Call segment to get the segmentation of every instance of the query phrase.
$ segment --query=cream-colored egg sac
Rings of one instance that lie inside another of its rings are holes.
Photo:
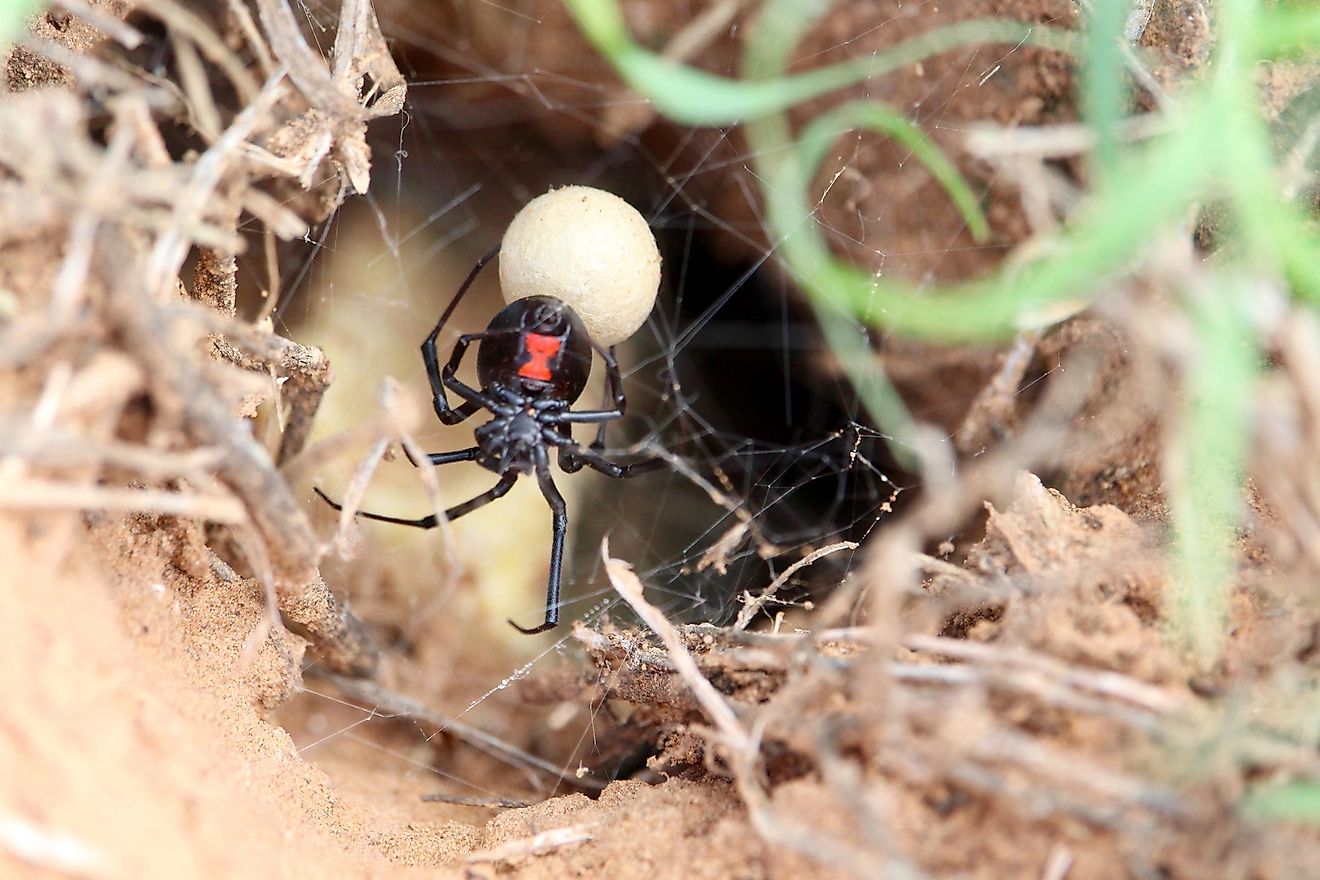
[[[532,295],[550,295],[567,303],[579,314],[589,335],[602,346],[616,345],[631,336],[645,321],[654,305],[660,279],[660,257],[654,236],[642,215],[624,200],[608,192],[585,186],[567,186],[536,197],[519,211],[504,234],[499,257],[499,273],[504,298],[508,303]]]

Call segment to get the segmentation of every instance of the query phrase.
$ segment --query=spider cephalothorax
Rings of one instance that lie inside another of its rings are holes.
[[[445,518],[453,520],[506,494],[521,473],[534,474],[554,516],[545,619],[538,627],[526,628],[509,621],[517,629],[530,635],[558,625],[563,550],[567,527],[566,506],[550,475],[548,449],[556,449],[559,467],[569,474],[587,466],[613,477],[628,477],[662,464],[654,459],[623,465],[602,456],[606,423],[624,416],[626,403],[613,347],[603,348],[591,340],[574,310],[553,296],[531,296],[514,301],[499,312],[483,332],[460,336],[444,369],[440,369],[435,342],[479,271],[499,252],[497,248],[477,263],[421,347],[436,412],[443,424],[456,425],[484,408],[494,417],[474,431],[475,445],[467,449],[427,456],[433,466],[471,460],[500,475],[500,481],[489,491],[445,511]],[[606,405],[605,409],[577,411],[569,409],[586,388],[594,348],[601,354],[606,366]],[[471,343],[478,342],[477,367],[479,390],[457,378],[458,368]],[[359,512],[368,519],[427,529],[439,524],[436,515],[410,519]],[[573,440],[570,429],[573,423],[599,424],[596,440],[586,449]],[[456,407],[450,407],[447,389],[464,401]],[[317,490],[321,497],[337,510],[342,507]]]

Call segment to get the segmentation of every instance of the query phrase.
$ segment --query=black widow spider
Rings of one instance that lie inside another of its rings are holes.
[[[421,347],[437,417],[446,425],[456,425],[484,408],[495,416],[474,431],[476,445],[462,450],[427,455],[432,466],[472,460],[501,476],[491,490],[444,511],[445,520],[454,520],[508,493],[520,473],[535,473],[542,492],[554,515],[544,623],[529,629],[509,621],[520,632],[535,635],[558,625],[564,542],[567,529],[567,508],[550,475],[547,447],[556,447],[560,469],[573,474],[585,465],[614,478],[625,478],[662,466],[663,460],[648,459],[626,465],[613,462],[601,454],[607,422],[623,417],[626,403],[614,347],[603,348],[589,337],[574,309],[552,296],[533,296],[513,301],[494,317],[485,331],[460,336],[444,369],[440,369],[435,345],[439,335],[481,269],[499,253],[498,246],[477,262]],[[606,367],[605,409],[578,411],[569,410],[587,385],[594,347],[603,357]],[[480,391],[462,382],[455,374],[471,342],[480,341],[476,358]],[[356,515],[373,520],[424,529],[435,528],[439,521],[434,514],[413,520],[360,511]],[[600,424],[591,448],[583,448],[572,439],[570,428],[575,422]],[[450,406],[444,389],[451,390],[464,401],[457,407]],[[337,511],[343,507],[315,488],[316,494]]]

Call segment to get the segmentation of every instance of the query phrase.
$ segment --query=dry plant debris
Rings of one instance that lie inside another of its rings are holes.
[[[298,238],[371,180],[366,124],[402,109],[406,87],[367,0],[343,0],[328,56],[313,48],[288,0],[199,4],[158,0],[130,3],[63,0],[10,49],[0,110],[0,554],[9,588],[0,589],[0,688],[11,723],[0,725],[0,869],[46,876],[430,875],[462,864],[466,876],[787,876],[1299,877],[1320,863],[1314,832],[1245,821],[1235,806],[1250,785],[1320,772],[1314,692],[1320,625],[1305,587],[1320,573],[1320,325],[1302,316],[1278,333],[1278,369],[1258,403],[1257,456],[1228,649],[1219,668],[1195,672],[1160,636],[1168,585],[1156,468],[1165,398],[1152,391],[1164,351],[1149,339],[1164,330],[1158,293],[1134,282],[1127,322],[1086,316],[1045,335],[1025,335],[1002,357],[891,349],[890,364],[908,388],[963,377],[944,399],[968,460],[955,481],[935,487],[863,547],[868,561],[810,614],[785,613],[770,632],[752,626],[794,574],[853,543],[823,545],[752,596],[732,628],[670,624],[622,561],[606,558],[606,574],[649,629],[573,629],[588,662],[546,693],[593,706],[592,734],[622,751],[656,744],[643,781],[609,781],[541,758],[532,734],[512,743],[406,695],[409,678],[389,656],[382,669],[362,624],[321,576],[322,546],[289,479],[358,442],[373,445],[355,487],[395,441],[418,450],[387,394],[382,417],[351,436],[303,448],[332,368],[323,353],[273,334],[269,320],[282,295],[275,240]],[[308,646],[344,702],[428,729],[425,761],[444,764],[451,738],[477,747],[495,784],[539,793],[563,782],[587,792],[543,800],[435,795],[433,780],[329,763],[334,780],[307,762],[266,712],[299,691]],[[1057,142],[1006,155],[1002,129],[982,130],[967,149],[1016,183],[991,206],[1000,234],[1016,242],[1042,230],[1068,189],[1042,171],[1049,151],[1074,150],[1082,131],[1056,126]],[[864,208],[895,187],[875,185],[897,165],[881,146],[860,143],[823,214],[841,231],[901,214]],[[1003,88],[989,114],[1004,124],[1041,120],[1071,86],[1067,72],[1021,52],[1003,78],[1035,89]],[[751,6],[726,0],[670,32],[672,58],[729,51],[721,34]],[[700,564],[719,568],[747,540],[765,557],[780,552],[730,494],[670,457],[737,520]],[[595,132],[612,143],[664,127],[647,108],[604,105]],[[236,256],[251,247],[268,255],[264,307],[240,316]],[[749,189],[730,176],[696,181],[732,229]],[[941,219],[893,236],[909,254],[943,254],[949,237]],[[882,8],[844,11],[821,38],[896,34],[868,24]],[[543,21],[535,51],[581,54],[555,9]],[[924,552],[973,523],[986,499],[994,499],[957,562]],[[1029,403],[1017,392],[1030,365],[1047,362],[1063,376]],[[162,33],[174,67],[148,74],[133,55]],[[978,3],[980,8],[1071,17],[1071,3]],[[1023,469],[1052,469],[1071,497],[1125,502],[1076,506]],[[1167,24],[1180,4],[1200,23],[1204,4],[1153,3],[1137,11]],[[274,409],[278,439],[260,439],[249,418]],[[969,248],[940,272],[980,268],[987,255]],[[639,1],[659,30],[676,12]],[[957,103],[956,113],[977,118],[988,108]],[[429,813],[444,806],[499,814]],[[1188,37],[1188,66],[1204,54]]]
[[[330,370],[324,356],[235,317],[236,254],[247,246],[239,221],[257,220],[269,236],[298,237],[350,193],[365,191],[369,179],[366,122],[401,109],[405,85],[388,52],[369,2],[344,2],[333,52],[326,60],[309,47],[287,2],[258,2],[256,18],[242,5],[208,18],[172,0],[151,0],[135,9],[168,32],[179,70],[177,83],[86,50],[99,23],[130,46],[141,38],[129,24],[106,25],[127,7],[104,3],[91,13],[71,46],[37,35],[20,42],[24,50],[65,68],[64,88],[35,88],[8,96],[0,108],[0,160],[10,213],[0,232],[6,253],[4,286],[17,300],[15,315],[0,328],[0,362],[17,377],[3,417],[10,443],[0,504],[7,508],[152,510],[229,524],[252,570],[275,597],[285,623],[312,641],[324,662],[343,671],[368,672],[375,660],[360,625],[319,576],[319,541],[275,465],[298,454]],[[275,395],[287,416],[281,448],[273,457],[241,420],[261,398]],[[201,139],[205,148],[173,156],[161,124],[182,116]],[[119,436],[126,413],[146,407],[152,414],[130,442]],[[79,461],[24,457],[22,449],[48,449],[78,447]],[[16,51],[10,56],[11,86],[27,56]],[[232,90],[241,104],[225,108],[219,95]],[[191,254],[195,258],[190,287],[182,278]],[[272,275],[269,306],[273,308],[279,280]],[[151,480],[153,487],[124,485],[124,480]],[[92,8],[74,4],[73,16]]]
[[[1136,875],[1178,864],[1176,876],[1218,876],[1219,846],[1232,848],[1242,834],[1225,793],[1240,789],[1243,767],[1219,768],[1227,776],[1198,778],[1194,768],[1167,763],[1171,734],[1200,729],[1215,710],[1199,699],[1183,659],[1165,645],[1155,625],[1167,580],[1153,536],[1116,507],[1077,508],[1025,472],[1018,477],[1008,509],[991,508],[985,536],[969,555],[968,568],[930,565],[918,593],[901,602],[900,622],[767,633],[670,623],[643,599],[636,577],[616,560],[605,560],[610,580],[661,642],[637,631],[574,629],[596,669],[584,682],[602,700],[624,700],[638,707],[632,716],[664,744],[651,766],[662,773],[691,779],[732,778],[766,846],[783,846],[847,875],[865,876],[884,863],[887,875],[917,876],[924,870],[980,873],[973,855],[944,835],[916,834],[908,806],[915,797],[945,830],[970,821],[985,833],[1011,836],[1019,847],[1011,859],[1001,852],[987,876],[1010,876],[1065,859],[1082,877],[1122,870]],[[1233,873],[1275,859],[1248,847],[1234,853]],[[1313,838],[1293,865],[1317,855]],[[1265,732],[1244,733],[1239,749]],[[1200,851],[1192,841],[1217,841]]]

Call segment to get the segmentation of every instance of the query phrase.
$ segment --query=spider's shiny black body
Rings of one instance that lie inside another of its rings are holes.
[[[512,303],[495,316],[481,340],[476,357],[479,383],[493,405],[484,405],[495,417],[474,431],[479,452],[477,462],[501,475],[511,470],[529,474],[535,470],[536,450],[547,444],[559,446],[565,438],[557,427],[586,386],[591,364],[591,347],[579,318],[570,307],[552,297],[530,297]]]
[[[445,511],[445,519],[457,518],[506,494],[520,474],[534,474],[554,516],[544,624],[531,628],[511,625],[527,634],[545,631],[558,625],[563,550],[567,527],[566,506],[550,475],[548,449],[555,448],[559,467],[569,474],[587,466],[613,477],[628,477],[663,464],[654,459],[623,465],[602,456],[606,423],[624,416],[626,404],[614,348],[603,349],[590,339],[576,313],[562,301],[548,296],[527,297],[509,304],[494,317],[484,332],[460,336],[444,369],[440,368],[435,344],[440,333],[480,270],[498,253],[498,247],[477,263],[421,347],[438,419],[448,425],[458,424],[484,408],[494,417],[474,431],[475,447],[427,456],[433,466],[471,460],[500,475],[500,481],[489,491]],[[600,352],[606,364],[606,407],[598,410],[572,411],[571,406],[583,393],[590,373],[593,348]],[[458,368],[472,342],[478,342],[477,373],[480,389],[472,388],[457,377]],[[359,511],[364,518],[425,529],[434,528],[440,522],[435,515],[410,520]],[[595,441],[586,449],[571,438],[571,424],[596,423],[599,427]],[[451,408],[446,391],[454,392],[464,402]],[[317,489],[317,494],[337,510],[343,509]]]

